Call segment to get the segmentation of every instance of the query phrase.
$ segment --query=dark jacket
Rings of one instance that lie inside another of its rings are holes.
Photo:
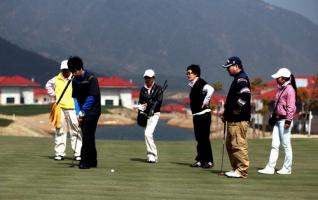
[[[152,88],[150,94],[148,94],[148,89],[144,87],[141,88],[140,93],[139,100],[139,104],[143,104],[147,103],[148,104],[146,109],[145,112],[145,113],[149,114],[149,112],[155,113],[156,112],[160,112],[160,108],[163,100],[163,96],[162,87],[158,85],[155,83]]]
[[[203,102],[207,93],[203,91],[203,87],[208,83],[203,79],[199,78],[198,79],[193,86],[189,95],[190,101],[190,105],[192,113],[197,113],[207,108],[208,107],[201,108],[203,104]]]
[[[245,72],[242,69],[242,71],[234,76],[234,79],[230,87],[230,89],[228,93],[225,105],[224,118],[227,121],[231,122],[250,121],[251,103],[251,92],[249,79]],[[240,114],[235,114],[234,111],[238,111],[239,113]]]
[[[100,91],[98,81],[95,76],[94,76],[90,73],[86,71],[85,70],[84,76],[79,78],[74,78],[72,84],[73,90],[72,97],[77,99],[77,101],[81,110],[84,110],[86,115],[93,114],[100,114],[101,112],[101,102]]]

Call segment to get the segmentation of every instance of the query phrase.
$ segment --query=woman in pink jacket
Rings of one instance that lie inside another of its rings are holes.
[[[285,155],[284,163],[281,169],[277,171],[278,174],[282,174],[287,175],[292,173],[292,159],[291,132],[292,127],[293,123],[293,119],[296,111],[296,105],[297,89],[294,76],[291,73],[287,68],[281,68],[274,74],[272,76],[277,82],[278,86],[278,90],[276,95],[275,104],[275,109],[274,114],[277,120],[273,128],[272,137],[272,145],[269,160],[265,168],[257,171],[262,174],[275,174],[275,168],[279,153],[279,147],[281,143],[284,149]]]

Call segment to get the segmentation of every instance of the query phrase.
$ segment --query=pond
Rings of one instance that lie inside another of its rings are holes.
[[[143,128],[138,126],[139,125],[131,125],[129,126],[98,126],[96,132],[96,139],[100,139],[121,140],[144,140],[144,133]],[[164,141],[168,141],[189,140],[194,140],[194,136],[193,129],[191,129],[179,128],[167,125],[165,121],[161,120],[160,119],[155,130],[154,135],[154,139],[157,141],[163,140]]]

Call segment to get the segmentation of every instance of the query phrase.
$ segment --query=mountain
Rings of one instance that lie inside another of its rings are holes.
[[[5,76],[22,75],[29,79],[33,79],[37,82],[41,83],[43,85],[59,71],[59,63],[53,60],[46,58],[45,57],[30,51],[23,49],[18,46],[11,43],[1,38],[0,39],[0,65],[1,67],[0,76]]]
[[[24,48],[38,53],[48,58],[59,61],[71,55],[78,55],[82,57],[87,67],[105,75],[119,75],[138,83],[142,82],[142,73],[147,68],[154,68],[161,83],[163,79],[168,79],[170,88],[186,89],[187,81],[185,75],[185,68],[192,63],[201,64],[204,78],[210,82],[219,80],[227,85],[230,80],[226,71],[220,67],[225,61],[227,57],[234,55],[240,56],[247,71],[251,77],[260,76],[265,80],[269,79],[271,74],[282,66],[287,66],[296,74],[306,75],[317,73],[317,67],[316,58],[318,54],[318,26],[307,19],[296,13],[272,6],[262,1],[246,0],[119,0],[61,0],[57,1],[45,0],[8,0],[0,2],[0,36]]]

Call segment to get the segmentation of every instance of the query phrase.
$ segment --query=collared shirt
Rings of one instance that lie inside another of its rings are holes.
[[[210,100],[214,92],[214,88],[208,84],[205,84],[202,90],[203,93],[207,93],[206,94],[204,98],[203,102],[201,106],[204,107],[208,106],[210,102]],[[209,107],[205,109],[200,111],[200,112],[193,113],[193,116],[197,115],[201,115],[212,111],[211,110]],[[199,77],[197,77],[192,81],[190,81],[188,85],[192,88],[199,79]]]
[[[144,84],[144,86],[147,90],[149,96],[150,95],[152,87],[154,86],[155,82],[153,82],[153,84],[149,87],[148,88],[146,84]]]

